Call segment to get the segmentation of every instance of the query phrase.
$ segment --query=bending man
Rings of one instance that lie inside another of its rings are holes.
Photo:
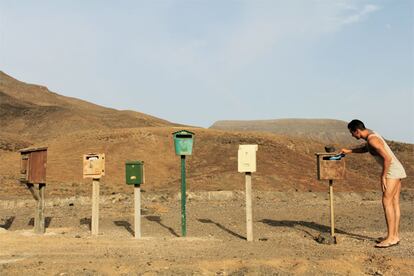
[[[382,199],[383,208],[384,210],[388,233],[386,237],[381,239],[380,240],[376,247],[383,248],[398,245],[400,241],[399,234],[400,210],[399,200],[401,188],[401,179],[406,178],[406,174],[403,167],[383,138],[377,133],[366,128],[364,124],[359,120],[353,120],[348,124],[348,128],[352,136],[358,139],[364,139],[367,143],[356,148],[350,149],[342,149],[341,152],[346,154],[355,153],[364,153],[369,152],[383,168],[380,180],[383,194]]]

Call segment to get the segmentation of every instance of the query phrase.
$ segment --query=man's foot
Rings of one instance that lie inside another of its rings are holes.
[[[376,248],[386,248],[399,245],[400,241],[392,242],[383,242],[385,241],[381,242],[375,245]]]
[[[379,237],[376,239],[375,240],[376,243],[380,243],[386,240],[386,237]],[[400,241],[400,240],[398,237],[397,239],[392,242],[394,243],[395,242],[399,243]]]

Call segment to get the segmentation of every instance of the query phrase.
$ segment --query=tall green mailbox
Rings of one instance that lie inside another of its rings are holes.
[[[181,130],[173,133],[172,132],[173,136],[174,144],[176,155],[179,155],[181,158],[181,222],[182,236],[186,236],[187,231],[186,224],[186,178],[185,159],[187,155],[191,155],[192,153],[194,137],[195,134],[189,131],[185,130]]]
[[[195,134],[189,131],[185,130],[179,130],[181,131],[174,132],[173,135],[174,141],[175,151],[177,155],[191,155],[192,153],[194,137]]]
[[[144,183],[145,182],[144,169],[144,162],[142,161],[126,161],[125,166],[126,164],[126,183],[129,185],[139,185]]]

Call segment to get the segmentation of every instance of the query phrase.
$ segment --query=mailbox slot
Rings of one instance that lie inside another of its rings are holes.
[[[343,158],[339,160],[329,160],[329,158],[336,155],[335,153],[318,153],[316,154],[317,162],[317,176],[318,180],[340,180],[345,179],[345,159]]]
[[[105,154],[95,154],[91,153],[93,154],[87,154],[83,156],[83,177],[86,178],[93,178],[98,179],[105,175]]]

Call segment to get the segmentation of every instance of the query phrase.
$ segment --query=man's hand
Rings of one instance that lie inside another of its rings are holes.
[[[387,188],[387,180],[385,176],[383,176],[381,177],[382,191],[385,192]]]
[[[340,153],[349,154],[353,152],[351,151],[353,150],[344,148],[342,149],[341,149]]]

